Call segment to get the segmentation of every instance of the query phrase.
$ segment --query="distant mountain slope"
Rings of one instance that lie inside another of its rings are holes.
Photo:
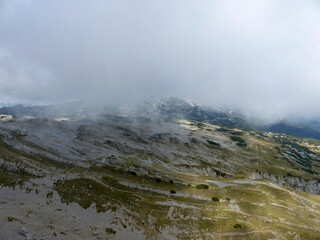
[[[185,100],[176,98],[169,98],[153,101],[148,102],[143,106],[144,111],[150,114],[151,113],[158,113],[161,117],[166,118],[171,118],[191,120],[226,126],[244,128],[249,128],[249,125],[244,116],[232,111],[223,111],[215,109],[208,108],[189,100]]]
[[[282,133],[298,137],[310,138],[319,139],[320,141],[320,132],[316,131],[316,130],[302,125],[300,126],[295,126],[288,123],[282,122],[278,123],[276,123],[262,128],[262,130],[273,132]]]
[[[20,104],[21,105],[18,105],[10,107],[4,107],[0,108],[0,114],[12,115],[13,116],[18,117],[31,115],[34,116],[45,115],[46,111],[48,113],[52,108],[52,106],[39,106],[27,107]]]
[[[298,137],[313,138],[320,140],[320,132],[312,128],[300,123],[296,123],[294,124],[286,122],[279,122],[269,125],[258,125],[254,123],[247,118],[243,115],[235,112],[229,111],[230,112],[203,107],[198,104],[188,100],[184,100],[176,98],[168,98],[170,99],[159,100],[147,103],[150,112],[150,107],[155,112],[160,113],[160,116],[170,118],[179,118],[188,120],[192,120],[214,124],[245,129],[250,130],[258,130],[278,133],[282,133]]]
[[[32,116],[45,118],[60,117],[81,117],[98,115],[102,113],[110,114],[129,115],[143,115],[152,118],[156,118],[164,120],[175,119],[180,119],[191,120],[219,125],[244,129],[249,130],[256,130],[280,133],[282,133],[298,137],[313,138],[320,140],[320,132],[314,128],[315,124],[303,123],[298,122],[294,123],[286,122],[278,122],[268,125],[258,125],[242,114],[232,111],[224,111],[201,106],[201,105],[192,101],[176,98],[168,98],[145,102],[134,109],[128,108],[121,106],[104,106],[100,103],[100,107],[93,108],[91,104],[77,103],[69,103],[56,105],[24,107],[23,105],[19,105],[11,107],[6,107],[0,108],[0,114],[12,115],[18,117],[31,115]]]

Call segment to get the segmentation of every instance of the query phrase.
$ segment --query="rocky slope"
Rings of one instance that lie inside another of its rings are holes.
[[[0,114],[11,115],[15,117],[32,116],[38,118],[50,118],[61,117],[84,118],[82,116],[93,117],[106,112],[117,115],[133,115],[137,114],[151,118],[155,118],[163,120],[183,119],[187,120],[191,120],[219,125],[238,128],[271,132],[283,133],[294,136],[301,137],[320,139],[319,122],[319,118],[307,119],[293,118],[280,120],[269,124],[259,119],[253,119],[237,112],[228,110],[220,110],[202,106],[199,104],[190,100],[175,98],[168,98],[150,101],[147,101],[137,105],[107,105],[88,102],[74,102],[45,106],[41,106],[25,107],[21,105],[0,108]]]
[[[50,118],[5,118],[0,123],[0,239],[320,239],[320,195],[320,158],[320,142],[316,140],[297,138],[281,134],[248,131],[193,121],[172,119],[156,120],[140,116],[104,115],[93,118],[74,118],[65,116]]]

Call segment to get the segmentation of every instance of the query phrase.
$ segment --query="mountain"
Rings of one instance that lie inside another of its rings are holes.
[[[165,99],[147,102],[143,108],[146,110],[148,116],[152,116],[152,113],[157,113],[161,118],[184,119],[191,120],[232,127],[245,129],[248,130],[256,130],[279,133],[282,133],[298,137],[313,138],[320,140],[320,132],[317,128],[318,121],[314,120],[309,122],[304,121],[304,122],[298,120],[293,122],[287,121],[282,121],[269,124],[262,124],[257,120],[254,121],[242,114],[232,111],[223,111],[206,107],[202,107],[201,105],[189,100],[184,100],[176,98],[168,98],[170,99]]]
[[[147,101],[142,104],[133,107],[118,105],[105,105],[101,104],[96,106],[91,103],[79,102],[74,102],[56,105],[24,107],[23,105],[19,105],[11,107],[6,107],[0,108],[0,114],[11,115],[15,117],[29,116],[45,118],[64,118],[80,118],[94,116],[101,114],[136,115],[140,115],[152,118],[157,118],[162,120],[179,119],[191,120],[248,130],[255,130],[287,134],[298,137],[313,138],[320,140],[320,134],[318,121],[314,119],[310,121],[293,120],[293,122],[287,121],[282,121],[269,124],[262,124],[257,120],[253,120],[242,114],[232,111],[221,110],[205,107],[193,101],[176,98],[168,98],[159,100]]]
[[[84,110],[79,112],[77,107],[71,114],[50,113],[54,117],[42,117],[26,117],[18,112],[14,118],[0,121],[0,239],[130,239],[320,239],[320,141],[313,139],[295,137],[283,134],[242,129],[235,127],[185,119],[191,117],[211,121],[226,121],[241,125],[237,114],[206,110],[194,103],[171,98],[170,102],[157,101],[140,108],[140,113],[121,108],[121,114],[113,114],[117,109],[92,116]]]
[[[301,137],[309,138],[320,139],[320,132],[312,128],[305,125],[300,124],[300,125],[289,123],[284,122],[280,122],[278,123],[272,124],[268,126],[265,126],[261,129],[263,130],[272,132],[283,133],[294,136]]]
[[[203,107],[199,104],[189,100],[185,100],[176,98],[168,98],[159,100],[146,102],[142,108],[147,115],[152,116],[154,112],[160,116],[160,117],[170,119],[177,119],[177,118],[202,122],[204,122],[226,126],[245,128],[249,128],[249,124],[246,121],[244,116],[232,111],[223,111],[211,108]]]

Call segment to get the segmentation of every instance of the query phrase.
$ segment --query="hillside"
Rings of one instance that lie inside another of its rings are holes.
[[[67,118],[80,119],[84,116],[90,118],[94,118],[101,114],[109,113],[115,115],[124,115],[129,116],[136,115],[143,116],[154,119],[156,118],[165,121],[177,119],[182,119],[196,121],[218,125],[249,130],[262,131],[288,134],[294,136],[299,137],[320,139],[319,117],[314,119],[284,119],[268,123],[261,119],[249,117],[238,112],[225,109],[218,109],[203,106],[193,101],[185,99],[173,98],[170,98],[146,101],[138,104],[128,105],[124,105],[114,104],[106,105],[102,103],[99,104],[91,102],[73,102],[43,106],[28,106],[18,105],[10,107],[4,107],[0,108],[0,115],[11,115],[18,118],[29,116],[35,118],[49,118],[54,119],[62,116]]]
[[[25,118],[16,118],[0,123],[1,148],[0,155],[1,166],[0,189],[0,239],[126,239],[316,239],[320,239],[320,178],[320,141],[293,137],[282,134],[248,131],[188,120],[157,120],[136,116],[101,115],[96,118],[71,119]]]

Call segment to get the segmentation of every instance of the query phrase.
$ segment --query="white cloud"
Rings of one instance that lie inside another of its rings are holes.
[[[46,102],[97,97],[110,101],[134,101],[149,98],[174,96],[194,99],[207,105],[240,109],[248,113],[271,118],[293,114],[307,115],[320,114],[316,104],[320,101],[319,61],[320,57],[320,9],[318,1],[261,0],[191,1],[148,1],[144,0],[132,1],[79,1],[73,0],[67,1],[57,0],[55,1],[30,1],[27,5],[20,1],[14,1],[13,10],[3,10],[0,19],[0,48],[10,53],[10,64],[0,60],[1,83],[0,95],[23,102]]]
[[[39,96],[46,100],[48,88],[50,87],[51,76],[48,71],[37,65],[25,59],[19,58],[12,55],[9,51],[0,49],[0,84],[1,102],[4,103],[30,103],[35,103],[39,101]]]

